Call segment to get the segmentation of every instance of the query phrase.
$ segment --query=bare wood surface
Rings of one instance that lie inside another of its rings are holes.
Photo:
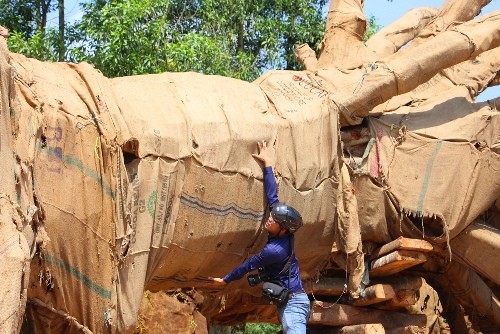
[[[403,290],[417,290],[424,284],[424,280],[422,277],[412,276],[399,276],[397,277],[386,277],[379,279],[377,279],[374,283],[390,284],[396,292]]]
[[[377,249],[371,254],[370,259],[372,260],[389,253],[395,250],[411,250],[425,252],[433,251],[433,247],[427,240],[404,238],[405,237],[400,237],[388,243]]]
[[[307,328],[307,334],[386,334],[385,330],[382,324],[363,324],[359,325],[346,326],[339,328],[340,327],[312,328],[311,327]]]
[[[373,277],[377,277],[388,276],[397,273],[414,266],[424,262],[427,260],[426,256],[422,253],[413,251],[401,250],[396,250],[371,262],[369,274]]]
[[[395,296],[391,299],[373,306],[380,309],[389,310],[395,310],[404,308],[413,305],[417,302],[418,298],[417,294],[417,290],[413,290],[409,289],[410,290],[401,290],[396,292]]]
[[[355,325],[340,327],[342,328],[336,327],[324,327],[320,328],[310,327],[307,328],[307,334],[385,334],[386,332],[382,324],[362,324],[360,325]]]
[[[390,285],[384,284],[376,284],[366,288],[363,294],[360,298],[356,299],[352,302],[352,305],[357,306],[365,306],[374,304],[389,300],[395,297],[396,293]]]
[[[403,327],[386,330],[386,334],[425,334],[429,332],[427,328],[418,326],[413,326],[409,325],[411,326],[405,326]]]
[[[388,329],[409,326],[414,326],[425,327],[426,323],[426,316],[422,314],[408,314],[396,312],[378,310],[371,308],[365,308],[339,304],[335,304],[317,301],[313,301],[311,316],[308,323],[312,324],[334,326],[341,326],[365,324],[380,323],[386,330]]]
[[[382,324],[364,324],[360,325],[344,326],[339,332],[339,334],[381,334],[385,333],[385,330]]]
[[[309,281],[304,284],[306,291],[309,291],[309,288],[312,284],[312,292],[317,295],[332,296],[339,296],[343,293],[346,282],[344,278],[339,278],[325,277],[316,282]]]

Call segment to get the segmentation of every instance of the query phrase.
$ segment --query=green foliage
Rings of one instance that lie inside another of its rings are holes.
[[[374,16],[373,15],[369,17],[368,22],[368,30],[367,28],[364,38],[365,43],[370,37],[381,29],[381,26],[376,23],[376,20]]]
[[[85,13],[80,24],[76,28],[81,32],[82,40],[78,49],[79,61],[88,61],[93,64],[108,76],[118,76],[157,72],[157,68],[164,68],[168,59],[161,56],[165,51],[169,34],[168,27],[165,23],[165,14],[168,8],[168,2],[157,0],[129,0],[125,1],[113,1],[106,3],[99,1],[89,3],[84,6]]]
[[[324,18],[322,12],[326,0],[284,0],[272,2],[265,0],[248,1],[242,0],[166,0],[130,0],[118,1],[94,0],[84,6],[85,14],[77,28],[85,38],[80,45],[79,50],[80,59],[92,63],[108,76],[117,76],[168,71],[195,71],[207,74],[219,74],[252,81],[266,69],[298,68],[293,52],[294,46],[306,42],[315,47],[321,40],[324,29]]]
[[[281,326],[268,323],[247,323],[245,326],[245,331],[243,332],[239,331],[234,334],[274,334],[278,333],[281,329]]]
[[[64,60],[76,62],[86,61],[94,65],[109,77],[165,72],[192,71],[208,74],[216,74],[251,81],[268,69],[300,69],[293,51],[295,46],[306,43],[316,50],[323,37],[327,0],[176,0],[88,0],[83,3],[83,16],[80,22],[66,24],[64,40],[60,39],[54,28],[45,29],[46,14],[56,7],[54,0],[0,0],[0,22],[12,31],[8,42],[10,50],[42,60],[56,61],[57,50],[66,50]],[[379,28],[371,16],[368,37]]]
[[[0,25],[1,25],[7,28],[11,31],[16,32],[25,38],[30,37],[35,29],[36,25],[35,20],[35,12],[33,4],[31,1],[0,0]]]
[[[57,31],[53,29],[49,29],[46,31],[38,31],[26,39],[21,32],[13,32],[8,39],[8,47],[13,52],[24,54],[25,56],[38,59],[44,61],[57,61],[57,57],[56,46],[59,41],[59,39]]]
[[[26,39],[31,37],[38,32],[45,30],[47,19],[48,12],[49,13],[57,8],[57,4],[51,0],[0,0],[0,25],[1,25],[7,28],[12,32],[20,33]]]

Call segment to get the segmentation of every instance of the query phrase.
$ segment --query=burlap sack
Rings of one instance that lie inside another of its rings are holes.
[[[445,116],[443,112],[439,113],[439,106],[426,112],[412,113],[400,118],[397,125],[383,122],[396,116],[369,121],[375,140],[365,161],[364,168],[371,176],[385,181],[389,187],[388,191],[396,199],[400,212],[406,213],[414,223],[413,227],[422,235],[441,242],[452,239],[470,224],[480,214],[493,204],[500,189],[499,156],[488,148],[497,144],[498,137],[495,133],[500,119],[497,112],[485,107],[469,113],[463,109],[464,117],[457,117],[455,122],[448,119],[440,121],[436,114]],[[415,131],[398,132],[397,129],[413,129]],[[470,126],[461,126],[466,118]],[[414,129],[418,123],[428,126]]]
[[[94,95],[84,75],[85,65],[81,69],[81,73],[72,69],[71,65],[43,63],[17,55],[11,55],[12,66],[17,69],[12,104],[17,119],[27,123],[19,124],[15,142],[15,149],[19,148],[20,161],[32,167],[32,189],[28,187],[23,189],[27,198],[36,198],[45,229],[50,239],[36,255],[31,264],[29,299],[39,301],[41,305],[50,305],[49,310],[54,310],[54,323],[69,321],[65,314],[69,314],[77,325],[73,331],[80,332],[82,326],[93,332],[104,332],[109,330],[110,312],[114,306],[112,297],[114,269],[114,257],[110,244],[114,243],[114,219],[113,200],[116,195],[111,180],[112,170],[115,166],[115,155],[107,151],[105,127],[97,125],[106,121],[98,116],[100,93]],[[52,333],[50,321],[44,325],[38,323],[37,327],[40,332]],[[39,312],[46,313],[48,308],[33,307],[34,303],[28,303],[31,314]]]
[[[37,207],[49,239],[32,260],[27,326],[48,333],[51,328],[67,328],[68,333],[85,331],[125,333],[133,329],[144,288],[156,290],[206,283],[206,276],[222,275],[261,249],[267,237],[261,225],[265,212],[261,167],[252,157],[258,140],[266,140],[276,153],[277,163],[275,167],[280,199],[296,207],[303,215],[305,224],[296,238],[296,250],[304,279],[315,277],[330,257],[332,251],[350,254],[356,258],[352,270],[362,272],[361,237],[355,200],[347,171],[338,158],[341,152],[336,110],[323,87],[302,72],[274,72],[251,84],[227,78],[189,73],[128,77],[109,80],[88,65],[42,63],[17,55],[10,56],[17,73],[11,104],[16,114],[16,136],[14,143],[19,152],[20,165],[33,166],[21,191],[21,208]],[[250,295],[255,294],[242,279],[233,289]],[[354,290],[360,277],[356,273],[351,284]],[[43,312],[51,312],[52,316],[42,319]]]
[[[1,173],[0,190],[0,306],[0,333],[16,333],[20,330],[26,303],[29,272],[29,261],[30,255],[28,242],[22,231],[26,222],[25,218],[19,209],[21,197],[21,189],[23,185],[20,167],[16,168],[12,147],[11,111],[9,102],[12,83],[12,69],[8,62],[7,51],[5,39],[0,37],[0,169]]]

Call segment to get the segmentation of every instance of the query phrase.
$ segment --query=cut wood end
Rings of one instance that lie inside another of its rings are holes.
[[[369,274],[373,277],[377,277],[388,276],[399,272],[427,261],[427,257],[423,253],[414,251],[404,250],[396,250],[396,251],[381,257],[371,262]]]

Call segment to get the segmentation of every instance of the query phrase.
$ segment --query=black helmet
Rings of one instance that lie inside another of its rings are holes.
[[[284,203],[280,202],[272,207],[271,214],[274,220],[281,226],[286,229],[289,233],[293,234],[295,232],[303,225],[302,218],[298,211],[292,207]]]

